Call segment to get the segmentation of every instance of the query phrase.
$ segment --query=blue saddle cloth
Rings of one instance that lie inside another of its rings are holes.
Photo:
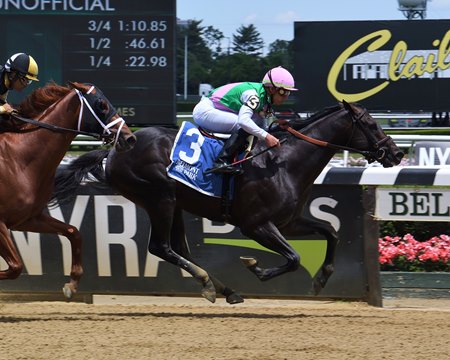
[[[218,155],[223,146],[221,141],[203,136],[195,125],[189,122],[183,122],[175,140],[170,156],[171,163],[167,168],[168,176],[206,195],[217,197],[222,197],[222,186],[223,178],[221,174],[210,173],[204,174],[205,171],[213,167],[214,161]],[[233,178],[230,184],[230,194],[232,194]]]

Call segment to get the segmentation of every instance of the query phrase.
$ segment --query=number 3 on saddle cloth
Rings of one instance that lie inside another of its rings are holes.
[[[213,173],[203,174],[206,170],[212,168],[215,160],[223,146],[223,142],[216,139],[203,136],[198,128],[190,122],[183,122],[177,135],[170,155],[171,162],[167,169],[168,176],[206,195],[217,197],[224,197],[224,188],[230,198],[233,193],[233,187],[234,181],[232,176],[230,180],[229,187],[222,182],[227,180],[228,176],[224,176],[221,174]]]

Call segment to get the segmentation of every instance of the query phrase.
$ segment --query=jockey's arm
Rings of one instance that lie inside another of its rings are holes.
[[[265,130],[259,127],[252,119],[253,114],[257,109],[259,104],[259,100],[256,95],[252,95],[243,104],[240,109],[238,116],[238,125],[248,133],[257,137],[257,138],[265,141],[268,147],[276,146],[280,146],[279,140]]]
[[[14,108],[9,104],[8,104],[6,99],[7,99],[8,92],[3,93],[5,94],[0,94],[0,115],[7,115],[11,114],[14,110]]]
[[[253,110],[244,104],[240,109],[238,116],[238,121],[240,128],[244,129],[248,133],[255,136],[259,139],[265,139],[268,133],[263,129],[258,126],[252,119],[254,112]]]

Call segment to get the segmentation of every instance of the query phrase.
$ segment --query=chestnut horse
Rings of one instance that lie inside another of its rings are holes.
[[[0,271],[0,280],[17,278],[21,273],[24,266],[12,239],[9,230],[25,231],[43,233],[61,234],[67,237],[70,242],[72,254],[72,261],[70,275],[70,282],[64,285],[63,290],[65,296],[70,299],[77,290],[78,284],[83,272],[81,261],[81,237],[77,228],[49,216],[45,209],[52,192],[55,172],[76,134],[85,134],[114,141],[116,151],[128,150],[135,144],[135,137],[111,104],[99,89],[94,86],[80,83],[69,83],[70,87],[61,86],[54,83],[49,84],[32,92],[19,106],[19,115],[12,115],[11,121],[16,125],[20,119],[23,123],[12,131],[0,133],[0,256],[6,261],[8,269]]]
[[[274,130],[275,135],[284,142],[280,149],[267,151],[263,142],[258,141],[253,151],[256,156],[243,163],[244,174],[235,178],[234,197],[227,218],[229,223],[238,227],[244,235],[256,241],[263,246],[279,254],[287,261],[283,264],[272,268],[262,268],[253,257],[241,257],[246,267],[263,281],[299,268],[299,255],[286,240],[284,236],[301,236],[315,233],[323,235],[327,241],[325,261],[312,282],[316,294],[323,288],[334,269],[334,256],[338,240],[337,233],[329,223],[312,220],[303,216],[303,209],[315,179],[339,149],[346,149],[363,154],[370,161],[379,161],[385,168],[400,164],[403,154],[362,105],[344,103],[319,112],[306,121],[291,121],[288,131],[279,128]],[[170,163],[170,155],[177,133],[176,129],[155,127],[142,129],[136,132],[137,145],[129,152],[95,150],[80,157],[57,176],[54,199],[66,200],[72,196],[81,179],[90,172],[101,181],[106,182],[124,196],[146,210],[152,223],[149,252],[187,271],[202,284],[202,296],[214,303],[217,291],[225,296],[228,303],[236,303],[244,301],[238,294],[210,275],[192,260],[186,243],[182,210],[216,221],[224,220],[223,202],[220,198],[207,196],[167,176],[166,169]],[[199,131],[192,133],[193,153],[201,147],[200,135]],[[101,162],[107,157],[105,174]]]

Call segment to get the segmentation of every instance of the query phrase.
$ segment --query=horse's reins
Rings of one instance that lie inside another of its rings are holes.
[[[86,135],[91,136],[97,139],[102,139],[103,137],[104,136],[96,133],[87,132],[79,130],[72,129],[60,127],[59,126],[45,123],[32,119],[22,117],[15,113],[11,113],[11,117],[22,122],[29,123],[37,126],[43,128],[57,132],[70,132],[81,135]]]
[[[316,139],[308,136],[296,130],[288,125],[285,129],[294,136],[310,143],[316,145],[329,148],[335,150],[340,150],[358,153],[362,155],[367,158],[383,159],[385,152],[379,147],[391,138],[388,136],[381,140],[377,142],[373,137],[371,133],[368,133],[364,127],[360,127],[367,139],[371,141],[372,145],[377,151],[361,150],[351,147],[333,144],[328,142]],[[358,124],[358,122],[364,115],[363,111],[356,119],[352,117],[352,122]]]
[[[376,151],[365,150],[361,150],[351,147],[334,144],[310,137],[287,125],[284,129],[296,137],[318,146],[325,147],[335,150],[349,151],[350,152],[358,153],[370,160],[380,160],[384,158],[385,154],[385,150],[380,147],[391,138],[387,135],[383,140],[377,141],[370,132],[369,132],[361,125],[361,129],[366,137],[372,144]],[[234,162],[229,165],[224,165],[218,168],[230,166],[234,166],[252,159],[274,148],[279,145],[275,145],[262,150],[255,154],[240,160]],[[358,123],[364,115],[364,111],[356,118],[352,118],[352,124],[358,124]],[[281,144],[287,140],[283,139],[279,142]],[[352,136],[354,131],[352,126]]]
[[[107,142],[114,142],[114,146],[117,143],[120,132],[122,128],[125,123],[124,119],[121,117],[106,125],[101,121],[86,99],[80,91],[76,89],[74,89],[79,97],[81,105],[80,110],[78,121],[78,130],[58,126],[41,122],[36,120],[22,117],[15,113],[10,114],[13,118],[23,122],[32,124],[38,127],[44,128],[52,131],[59,132],[69,132],[74,133],[78,135],[83,135],[90,136],[102,141]],[[81,130],[81,124],[83,116],[83,111],[84,107],[83,105],[87,106],[90,112],[101,126],[105,129],[103,134],[88,132]],[[111,140],[111,135],[113,135],[109,129],[109,128],[113,126],[121,121],[121,123],[118,130],[114,140]],[[87,93],[88,95],[95,88],[92,86]],[[108,121],[114,114],[107,119]]]
[[[353,148],[334,144],[324,141],[313,138],[310,137],[300,132],[289,126],[286,128],[286,132],[287,131],[296,137],[318,146],[325,147],[336,150],[347,150],[353,152],[357,152],[363,154],[363,155],[369,151],[363,151]]]

